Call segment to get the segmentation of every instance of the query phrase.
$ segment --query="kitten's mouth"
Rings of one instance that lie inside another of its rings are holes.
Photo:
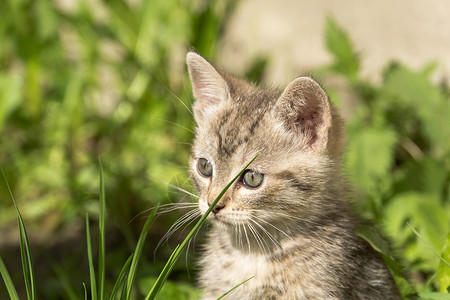
[[[215,214],[212,214],[214,222],[216,222],[224,225],[228,225],[230,224],[226,222]]]
[[[219,224],[223,226],[227,226],[227,227],[235,225],[235,223],[231,220],[222,214],[222,212],[217,213],[211,212],[208,216],[207,220],[208,219],[211,223],[212,222]],[[205,213],[208,207],[206,201],[199,201],[200,211],[202,211],[202,213]]]
[[[211,214],[213,218],[212,217],[212,221],[219,225],[228,227],[233,226],[233,223],[229,221],[228,221],[222,217],[215,214]]]

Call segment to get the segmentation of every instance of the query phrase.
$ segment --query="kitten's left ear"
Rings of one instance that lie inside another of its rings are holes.
[[[213,66],[201,56],[193,52],[188,52],[186,60],[193,90],[194,97],[196,101],[193,108],[194,112],[194,116],[197,122],[201,121],[207,117],[208,113],[216,107],[222,101],[227,101],[230,97],[229,89],[225,80]]]
[[[306,138],[306,143],[315,150],[326,150],[328,138],[328,133],[332,123],[332,118],[329,100],[326,94],[319,84],[309,77],[299,77],[289,84],[277,101],[275,112],[277,118],[283,123],[283,127],[288,131],[297,134],[302,134],[302,138]]]

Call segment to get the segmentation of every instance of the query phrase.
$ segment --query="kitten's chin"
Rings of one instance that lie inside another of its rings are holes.
[[[221,219],[214,215],[210,220],[213,223],[217,226],[221,227],[222,228],[229,228],[233,226],[233,225]]]

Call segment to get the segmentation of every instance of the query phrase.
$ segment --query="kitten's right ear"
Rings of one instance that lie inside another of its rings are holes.
[[[317,82],[308,77],[299,77],[290,83],[286,88],[278,100],[276,107],[276,115],[282,122],[286,130],[303,135],[306,139],[306,143],[313,148],[320,151],[326,148],[328,140],[328,135],[332,120],[331,109],[328,98],[326,94]]]
[[[193,52],[188,52],[186,60],[193,90],[193,94],[196,101],[193,108],[194,112],[194,116],[197,122],[204,120],[206,118],[208,111],[215,108],[222,101],[227,101],[230,97],[229,89],[225,80],[211,64],[199,55]]]

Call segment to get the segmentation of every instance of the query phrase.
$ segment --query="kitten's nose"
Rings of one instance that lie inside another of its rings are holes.
[[[225,207],[225,204],[220,202],[219,203],[218,202],[212,210],[213,213],[216,214]]]

